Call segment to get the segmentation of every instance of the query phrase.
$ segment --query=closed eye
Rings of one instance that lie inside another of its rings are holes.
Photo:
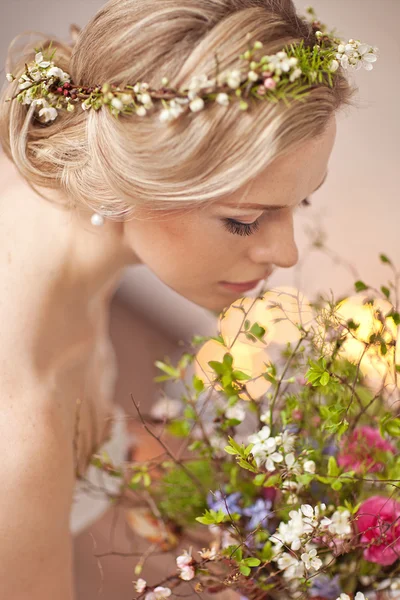
[[[260,216],[257,220],[251,223],[244,223],[237,221],[233,219],[227,218],[222,219],[225,228],[231,233],[236,235],[247,236],[254,234],[259,229],[260,223]],[[304,207],[308,207],[312,204],[307,196],[296,208]]]

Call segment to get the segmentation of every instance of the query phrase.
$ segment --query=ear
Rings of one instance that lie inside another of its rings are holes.
[[[73,42],[76,43],[80,33],[81,29],[78,25],[74,24],[71,24],[70,27],[70,35],[72,39]]]

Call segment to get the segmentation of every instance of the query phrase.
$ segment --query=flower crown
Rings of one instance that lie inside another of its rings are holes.
[[[318,20],[312,6],[305,10],[311,18],[311,25],[318,42],[311,48],[304,45],[304,39],[297,45],[290,44],[276,54],[262,56],[259,61],[254,60],[254,54],[264,46],[259,40],[239,58],[248,62],[245,74],[239,68],[220,75],[218,59],[216,55],[216,76],[210,79],[205,75],[193,77],[188,87],[180,90],[167,87],[169,82],[166,76],[162,78],[160,90],[152,89],[146,82],[140,82],[121,88],[114,84],[87,86],[74,85],[69,74],[54,64],[53,60],[56,49],[48,58],[44,57],[43,49],[36,49],[35,61],[25,65],[25,73],[18,79],[19,93],[5,101],[18,100],[21,104],[32,105],[39,122],[46,123],[55,120],[62,109],[73,112],[79,103],[83,110],[98,110],[105,104],[116,118],[121,114],[134,114],[144,117],[162,103],[159,117],[162,122],[174,120],[182,113],[189,110],[194,113],[202,110],[208,102],[213,101],[226,107],[234,100],[238,100],[240,110],[248,110],[250,98],[275,102],[282,100],[288,105],[288,98],[300,100],[309,93],[309,88],[316,82],[333,86],[332,78],[339,67],[372,70],[379,49],[351,38],[347,43],[334,36],[334,31],[329,33],[325,25]],[[12,83],[17,78],[9,72],[6,79]]]

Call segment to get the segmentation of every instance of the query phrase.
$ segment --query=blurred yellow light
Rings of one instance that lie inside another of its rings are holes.
[[[282,286],[268,291],[263,295],[263,301],[267,317],[267,325],[270,331],[268,336],[269,340],[280,344],[295,343],[299,340],[302,334],[297,325],[301,325],[307,330],[314,321],[314,313],[310,303],[303,293],[295,288],[286,286]]]
[[[363,304],[368,296],[362,294],[347,298],[340,303],[337,309],[336,315],[345,321],[351,319],[360,326],[356,330],[351,331],[340,350],[340,354],[348,360],[356,364],[360,363],[360,371],[372,379],[379,377],[383,380],[387,375],[389,381],[394,382],[394,348],[390,345],[397,337],[397,327],[391,317],[385,318],[385,328],[375,313],[379,308],[383,317],[393,309],[392,303],[382,298],[376,298],[373,303]],[[387,354],[383,355],[379,345],[375,344],[366,349],[366,345],[373,334],[379,334],[388,346]],[[397,348],[396,362],[400,359],[399,348]]]
[[[264,363],[268,365],[270,361],[265,351],[256,346],[252,347],[248,343],[244,343],[236,341],[231,349],[215,340],[208,340],[200,349],[196,355],[195,366],[195,374],[203,381],[206,388],[213,386],[217,392],[222,390],[221,385],[214,382],[217,376],[215,372],[208,364],[209,361],[215,361],[222,362],[225,354],[230,353],[233,358],[233,369],[242,371],[253,379],[260,378],[254,381],[248,382],[244,380],[240,383],[245,383],[248,394],[242,392],[238,395],[245,400],[257,399],[265,393],[272,384],[263,377],[260,377],[267,369]]]
[[[297,325],[302,324],[306,329],[314,321],[314,313],[307,298],[297,289],[286,286],[281,286],[265,292],[262,297],[256,299],[244,297],[234,302],[219,319],[219,330],[227,346],[231,346],[235,339],[245,344],[261,348],[272,342],[283,344],[297,342],[301,335]],[[246,337],[246,332],[237,333],[242,329],[243,331],[246,318],[252,323],[257,323],[266,330],[265,343],[258,340],[253,342]]]

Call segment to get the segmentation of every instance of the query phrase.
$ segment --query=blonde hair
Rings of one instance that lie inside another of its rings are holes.
[[[62,111],[54,122],[44,125],[32,119],[32,109],[15,101],[6,103],[5,99],[16,93],[16,82],[5,87],[0,100],[0,140],[4,150],[30,185],[61,190],[72,206],[79,204],[104,212],[114,219],[134,215],[137,208],[158,211],[206,204],[247,184],[279,156],[322,134],[334,113],[342,106],[349,105],[355,91],[343,74],[335,73],[333,88],[317,83],[303,102],[293,100],[290,106],[263,101],[255,102],[248,111],[241,111],[236,103],[226,107],[213,103],[199,113],[185,115],[168,124],[160,122],[157,115],[142,117],[135,115],[113,117],[106,108],[96,111]],[[74,83],[93,86],[108,82],[122,85],[142,80],[156,88],[161,86],[162,77],[167,76],[172,87],[186,86],[194,75],[215,76],[215,52],[218,54],[220,72],[238,67],[238,58],[248,47],[245,34],[250,34],[250,42],[262,41],[264,54],[277,53],[287,43],[317,44],[312,27],[297,15],[292,0],[150,0],[110,0],[79,33],[73,46],[58,40],[43,38],[40,45],[57,47],[54,63],[70,74]],[[23,74],[25,62],[33,60],[34,51],[31,45],[14,66],[13,75]]]

